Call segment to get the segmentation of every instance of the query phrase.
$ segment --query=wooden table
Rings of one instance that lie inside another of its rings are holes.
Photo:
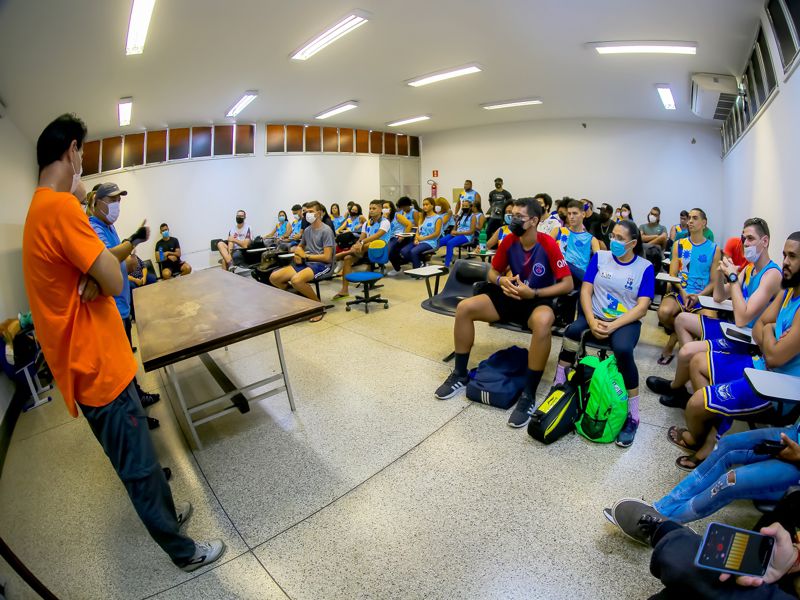
[[[279,331],[283,327],[323,314],[323,305],[292,293],[279,290],[219,269],[209,269],[134,290],[139,352],[146,372],[164,368],[175,390],[196,448],[203,448],[195,427],[234,411],[248,412],[250,403],[286,391],[292,412],[295,408]],[[274,335],[281,369],[279,373],[245,386],[237,387],[213,360],[209,352],[271,331]],[[199,357],[224,392],[221,396],[190,407],[186,404],[173,364],[195,356]],[[243,394],[274,382],[282,382],[281,386],[248,398]],[[207,412],[212,408],[218,408],[217,412]],[[206,414],[196,419],[199,413]]]

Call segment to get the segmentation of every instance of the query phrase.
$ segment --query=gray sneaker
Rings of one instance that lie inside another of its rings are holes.
[[[653,534],[659,525],[668,520],[665,516],[661,515],[653,506],[641,500],[626,498],[616,502],[612,508],[612,516],[617,525],[624,534],[633,540],[650,547]]]
[[[512,413],[509,418],[508,423],[509,426],[515,428],[521,428],[527,426],[535,410],[535,400],[525,389],[520,396]]]
[[[184,564],[179,567],[186,572],[191,572],[218,560],[223,553],[226,547],[224,543],[219,539],[202,542],[195,542],[195,553],[193,557]]]
[[[191,515],[192,511],[192,507],[191,503],[187,502],[180,502],[175,505],[176,514],[177,518],[178,526],[181,527],[186,523]]]
[[[442,385],[437,388],[435,395],[436,398],[441,400],[450,399],[466,388],[469,378],[468,376],[460,376],[454,370],[451,373]]]

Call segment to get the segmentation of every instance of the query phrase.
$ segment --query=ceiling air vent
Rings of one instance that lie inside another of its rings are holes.
[[[691,109],[693,113],[702,118],[720,120],[725,120],[728,116],[735,103],[738,96],[738,85],[735,77],[723,75],[707,74],[695,74],[692,78],[692,98]]]

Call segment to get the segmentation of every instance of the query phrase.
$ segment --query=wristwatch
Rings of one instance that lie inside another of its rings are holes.
[[[730,273],[727,278],[729,283],[736,283],[738,280],[738,275],[734,273]]]

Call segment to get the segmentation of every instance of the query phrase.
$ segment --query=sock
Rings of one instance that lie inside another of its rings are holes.
[[[469,352],[465,353],[455,353],[455,372],[461,377],[466,377],[468,373],[468,368]]]
[[[531,398],[535,399],[538,386],[542,377],[543,371],[539,370],[531,370],[529,367],[527,374],[526,391],[530,394]]]
[[[559,364],[557,368],[554,380],[554,385],[558,385],[564,383],[566,380],[566,367]]]
[[[639,395],[628,397],[628,411],[632,418],[634,422],[638,424],[640,419],[639,414]]]

